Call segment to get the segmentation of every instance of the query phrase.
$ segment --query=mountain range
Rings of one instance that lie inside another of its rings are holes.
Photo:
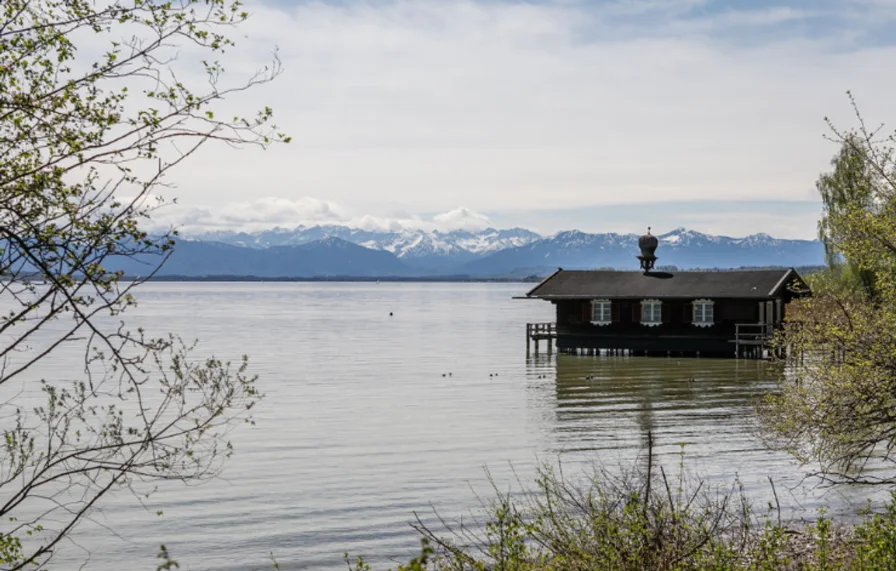
[[[465,276],[477,278],[545,276],[557,268],[576,269],[601,268],[637,269],[638,235],[610,233],[593,234],[572,230],[545,237],[524,228],[499,229],[489,228],[478,231],[457,230],[448,232],[403,229],[381,232],[338,226],[320,225],[290,229],[276,228],[252,233],[224,231],[194,235],[178,239],[171,257],[156,275],[189,277],[228,276],[252,276],[260,278],[391,277]],[[762,233],[740,238],[710,235],[683,228],[659,235],[658,267],[675,267],[680,269],[782,266],[810,266],[824,264],[823,247],[818,240],[777,239]],[[114,266],[129,275],[147,275],[158,260],[145,258],[121,259]]]
[[[369,249],[388,252],[404,262],[410,271],[428,273],[443,273],[460,267],[464,264],[485,257],[495,252],[532,243],[542,238],[539,234],[520,228],[501,230],[490,228],[476,232],[457,230],[449,232],[414,230],[406,230],[379,232],[341,226],[300,226],[294,229],[277,228],[252,233],[223,231],[195,236],[197,240],[218,242],[257,249],[262,248],[305,245],[327,238],[343,240]]]

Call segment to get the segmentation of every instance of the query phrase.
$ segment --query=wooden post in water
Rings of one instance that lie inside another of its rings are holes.
[[[526,353],[528,357],[530,354],[531,330],[531,324],[527,323],[526,328]]]
[[[740,350],[739,342],[740,338],[740,331],[739,333],[740,325],[735,323],[735,359],[739,358]]]

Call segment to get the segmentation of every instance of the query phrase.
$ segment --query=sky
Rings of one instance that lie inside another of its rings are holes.
[[[594,232],[642,232],[648,225],[659,231],[682,226],[709,233],[739,236],[760,232],[788,238],[814,238],[820,207],[814,183],[838,149],[825,138],[825,116],[844,129],[855,124],[846,91],[851,89],[868,121],[896,124],[892,99],[896,85],[896,0],[733,1],[695,0],[552,0],[524,2],[505,0],[247,0],[250,19],[236,34],[237,46],[225,68],[237,77],[267,62],[276,48],[283,65],[283,75],[227,105],[272,105],[278,125],[294,138],[291,144],[266,150],[207,147],[172,175],[178,205],[157,211],[157,220],[186,229],[256,229],[318,223],[342,223],[369,228],[427,227],[439,229],[523,226],[544,233],[573,229]]]

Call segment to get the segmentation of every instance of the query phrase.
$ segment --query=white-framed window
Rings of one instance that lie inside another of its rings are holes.
[[[649,326],[656,326],[662,324],[662,304],[660,300],[652,299],[646,299],[641,301],[641,324]]]
[[[693,301],[693,324],[700,327],[707,327],[712,325],[714,321],[714,301],[707,299],[698,299]]]
[[[612,309],[611,300],[592,300],[592,310],[591,323],[595,325],[609,325],[612,321],[612,315],[611,311]]]

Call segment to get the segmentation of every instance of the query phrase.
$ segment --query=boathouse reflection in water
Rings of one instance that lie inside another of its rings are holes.
[[[608,356],[590,357],[559,355],[554,359],[555,433],[559,454],[593,451],[612,451],[626,458],[646,451],[649,433],[653,433],[657,454],[678,453],[683,442],[690,453],[711,458],[720,447],[729,450],[755,450],[762,446],[753,435],[756,424],[754,408],[756,401],[772,387],[777,373],[773,365],[759,361],[628,357]],[[543,358],[529,360],[530,366],[545,370],[550,363]]]

